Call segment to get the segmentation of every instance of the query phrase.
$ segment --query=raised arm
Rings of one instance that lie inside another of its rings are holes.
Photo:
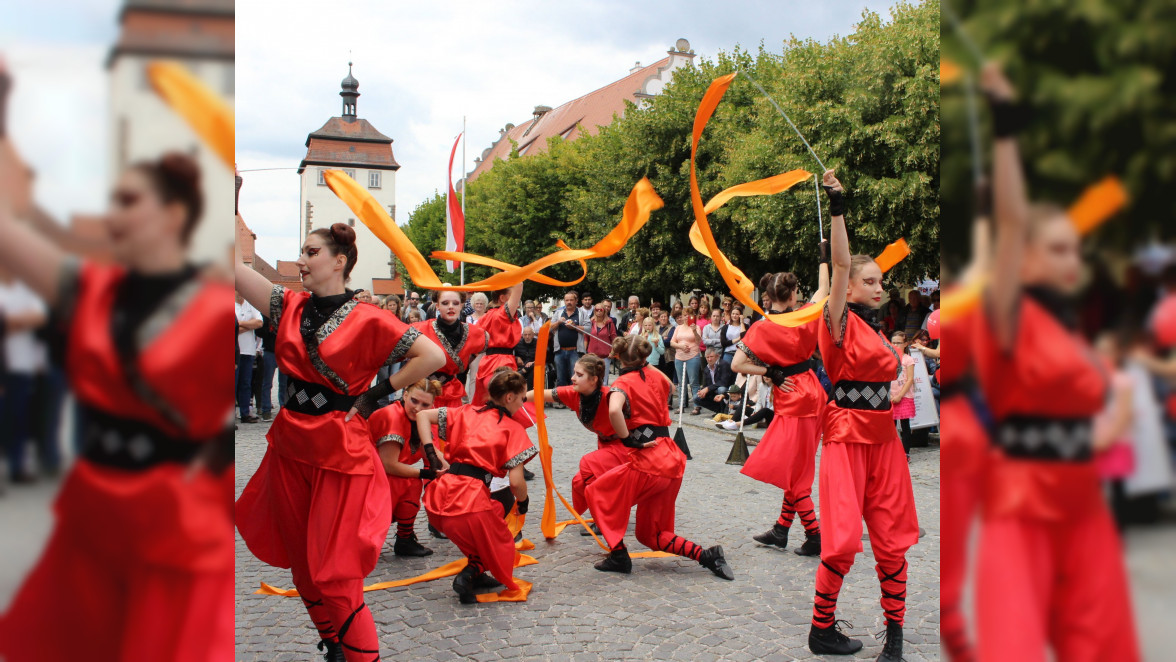
[[[51,307],[56,304],[60,291],[63,268],[69,256],[49,240],[26,225],[17,222],[9,200],[0,199],[0,261],[17,279],[22,281]]]
[[[508,316],[513,319],[514,315],[519,309],[523,289],[523,285],[521,282],[509,288],[509,298],[505,305]]]
[[[830,241],[830,258],[832,265],[830,284],[830,292],[828,300],[830,331],[835,339],[843,338],[842,319],[847,302],[851,256],[845,222],[844,189],[834,175],[833,169],[824,172],[822,185],[830,199],[831,230]]]
[[[829,258],[828,254],[830,247],[829,241],[825,240],[820,243],[821,257],[818,270],[818,288],[814,293],[810,301],[816,303],[827,297],[830,292],[830,273]]]
[[[245,265],[238,253],[235,257],[235,272],[236,290],[252,305],[267,316],[270,312],[270,299],[273,287],[273,283],[264,276]]]

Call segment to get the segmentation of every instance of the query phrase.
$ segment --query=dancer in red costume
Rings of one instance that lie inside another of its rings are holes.
[[[597,526],[611,549],[610,555],[594,566],[600,571],[630,573],[633,565],[623,540],[633,506],[637,508],[636,534],[638,541],[650,548],[691,558],[723,579],[734,580],[734,575],[719,545],[704,549],[693,542],[676,535],[674,530],[675,504],[685,469],[686,457],[669,436],[670,420],[666,403],[673,385],[665,375],[645,362],[652,349],[649,343],[640,333],[614,339],[611,357],[621,361],[620,377],[611,385],[608,408],[613,431],[631,451],[623,463],[598,476],[586,489],[586,499]]]
[[[273,284],[238,260],[236,266],[237,290],[277,326],[277,365],[289,378],[287,401],[269,429],[267,453],[237,502],[236,525],[249,549],[263,562],[291,570],[293,581],[321,637],[327,660],[377,660],[379,645],[374,621],[363,600],[363,580],[375,567],[391,521],[388,480],[365,421],[381,397],[416,382],[443,364],[441,350],[385,310],[359,303],[344,285],[357,258],[354,230],[342,223],[309,232],[297,262],[306,292],[295,292]],[[389,379],[368,389],[380,368],[404,360],[404,366]],[[444,468],[428,439],[423,440],[430,466]]]
[[[610,389],[603,384],[605,364],[601,358],[593,354],[585,354],[574,366],[571,385],[543,391],[545,402],[552,403],[557,399],[571,409],[585,428],[597,435],[597,450],[585,454],[581,459],[578,472],[572,479],[573,508],[582,516],[588,509],[586,489],[597,477],[627,461],[629,451],[619,439],[610,419],[608,404]],[[529,391],[526,396],[529,401],[534,397],[534,391]],[[582,535],[591,535],[585,530]]]
[[[731,366],[735,371],[751,375],[765,375],[775,386],[773,393],[774,419],[741,471],[744,475],[783,488],[784,494],[780,515],[770,530],[753,538],[756,542],[786,548],[789,529],[795,516],[799,515],[805,531],[805,542],[795,550],[797,555],[808,556],[819,555],[821,550],[820,528],[811,494],[815,472],[815,458],[820,436],[820,415],[827,396],[812,368],[820,322],[816,320],[798,327],[787,327],[767,322],[754,324],[739,343]],[[772,313],[789,312],[797,307],[798,281],[793,273],[765,274],[759,283],[760,291],[767,295]],[[829,289],[828,242],[822,241],[819,269],[819,285],[809,305],[826,297]]]
[[[487,334],[487,346],[484,354],[479,362],[475,390],[471,403],[479,406],[485,403],[487,396],[486,385],[501,366],[513,370],[517,367],[513,351],[520,341],[522,328],[519,322],[519,308],[523,284],[519,283],[511,288],[492,292],[489,300],[495,305],[480,318],[475,326],[484,330]]]
[[[392,508],[392,516],[397,528],[396,539],[393,550],[396,556],[421,557],[430,555],[434,552],[420,544],[413,529],[419,509],[424,481],[436,478],[438,470],[429,465],[419,468],[412,466],[426,459],[422,442],[415,423],[418,413],[432,407],[436,396],[440,395],[442,386],[439,381],[425,379],[405,388],[402,398],[376,411],[369,419],[370,434],[388,476]]]
[[[986,316],[976,337],[977,372],[983,394],[995,420],[994,444],[986,466],[977,572],[977,637],[979,659],[1021,662],[1055,659],[1078,662],[1098,660],[1134,661],[1140,659],[1120,541],[1102,494],[1092,452],[1111,444],[1106,431],[1092,427],[1093,416],[1104,407],[1108,382],[1088,344],[1078,334],[1073,296],[1079,287],[1081,268],[1080,239],[1072,223],[1060,208],[1028,203],[1015,135],[1026,113],[1013,101],[1013,88],[995,65],[988,65],[981,76],[994,116],[994,207],[997,235],[994,267],[986,302]]]
[[[438,291],[436,297],[437,318],[416,323],[412,326],[442,349],[446,358],[444,365],[436,370],[430,378],[441,381],[443,385],[442,395],[437,398],[434,404],[436,408],[461,406],[467,394],[464,382],[464,375],[475,357],[486,350],[490,342],[490,334],[480,325],[472,325],[459,320],[462,303],[459,293],[452,291]]]
[[[475,588],[488,585],[486,571],[510,590],[520,589],[512,576],[516,552],[513,536],[504,520],[506,513],[501,502],[491,498],[489,486],[492,476],[507,476],[520,515],[527,514],[529,502],[522,466],[539,452],[513,415],[522,405],[527,388],[521,374],[510,370],[502,370],[492,377],[488,386],[489,401],[481,406],[469,405],[425,410],[417,415],[417,426],[422,437],[431,434],[431,425],[437,425],[439,438],[446,442],[447,471],[425,488],[424,505],[432,525],[447,536],[468,559],[468,564],[454,579],[453,588],[462,604],[476,603]]]
[[[74,260],[14,218],[9,199],[0,194],[0,263],[44,298],[52,309],[55,342],[64,352],[70,384],[82,412],[84,448],[62,486],[55,504],[56,525],[41,557],[0,621],[0,657],[11,662],[132,659],[206,662],[233,658],[233,596],[232,473],[233,431],[225,427],[233,406],[228,328],[232,326],[232,285],[211,278],[186,261],[186,249],[203,205],[198,166],[189,156],[174,154],[132,166],[117,179],[107,219],[115,265]]]
[[[890,383],[897,376],[901,361],[874,319],[883,294],[881,269],[869,255],[850,255],[844,216],[846,210],[842,187],[831,170],[824,173],[823,186],[830,199],[832,272],[830,290],[817,340],[833,389],[833,400],[827,403],[822,417],[823,446],[819,480],[822,509],[822,560],[817,570],[813,618],[808,647],[814,654],[851,654],[863,648],[861,641],[847,638],[840,630],[835,614],[838,594],[857,553],[862,552],[862,520],[866,521],[882,594],[881,603],[887,623],[881,662],[898,662],[902,657],[907,571],[906,552],[918,539],[918,525],[908,464],[890,412]]]

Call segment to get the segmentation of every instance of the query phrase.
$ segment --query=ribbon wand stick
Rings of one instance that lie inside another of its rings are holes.
[[[736,71],[745,76],[758,89],[786,120],[800,138],[810,153],[817,162],[823,174],[827,169],[817,155],[808,142],[782,108],[750,74],[740,69]]]

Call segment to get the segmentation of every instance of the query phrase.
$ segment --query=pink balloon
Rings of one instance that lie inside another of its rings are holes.
[[[939,309],[935,309],[929,316],[927,320],[927,330],[929,335],[932,340],[940,340],[940,313]]]
[[[1176,294],[1169,294],[1156,307],[1152,320],[1152,329],[1159,344],[1164,347],[1170,347],[1176,345]]]

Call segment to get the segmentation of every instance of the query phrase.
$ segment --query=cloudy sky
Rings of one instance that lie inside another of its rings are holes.
[[[710,57],[737,44],[754,50],[760,43],[775,51],[791,34],[821,40],[849,33],[865,7],[885,15],[893,0],[757,1],[750,2],[587,0],[571,3],[512,0],[443,2],[359,0],[339,4],[293,0],[238,0],[236,22],[237,162],[246,179],[241,198],[241,213],[259,237],[258,252],[269,260],[293,258],[297,250],[299,189],[295,169],[305,153],[306,136],[342,110],[338,89],[351,57],[360,87],[358,114],[395,141],[398,218],[404,223],[412,209],[443,187],[448,150],[467,117],[468,162],[491,144],[504,124],[528,119],[535,104],[557,106],[625,76],[637,60],[647,65],[661,58],[678,38],[686,38],[699,56]],[[14,92],[12,126],[20,149],[40,172],[56,174],[39,182],[38,196],[57,214],[102,209],[105,184],[104,168],[106,87],[102,60],[116,34],[117,0],[67,0],[53,4],[51,20],[35,2],[0,21],[0,45],[20,79]]]

